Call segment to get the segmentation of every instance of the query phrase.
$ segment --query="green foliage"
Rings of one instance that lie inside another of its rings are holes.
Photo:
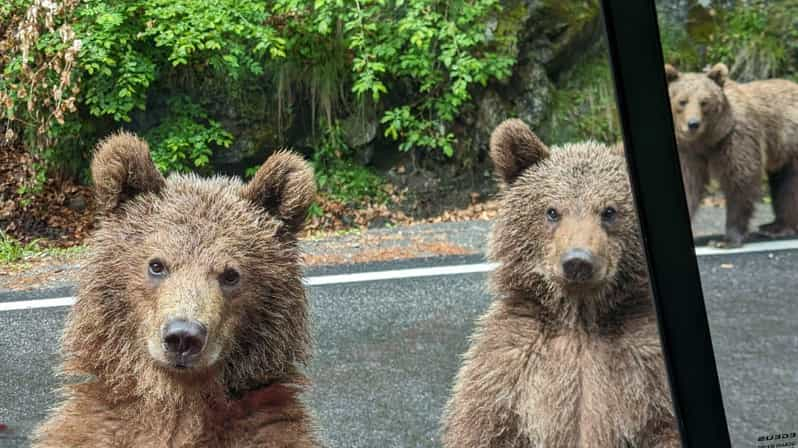
[[[226,97],[245,90],[247,85],[277,81],[278,110],[283,114],[291,109],[291,92],[310,92],[314,124],[317,109],[325,113],[316,130],[322,131],[352,109],[369,103],[382,113],[383,134],[397,141],[400,149],[422,148],[454,154],[454,136],[449,127],[471,97],[472,86],[508,76],[514,59],[502,52],[503,38],[490,41],[484,23],[499,11],[498,0],[353,0],[279,0],[272,2],[249,0],[223,0],[212,2],[196,0],[70,0],[29,24],[30,8],[46,8],[41,1],[14,0],[3,5],[1,23],[7,31],[0,34],[5,52],[0,58],[3,76],[0,83],[1,118],[29,137],[28,146],[50,165],[75,171],[86,163],[95,141],[126,122],[136,124],[136,117],[151,107],[154,93],[172,95],[169,117],[142,130],[153,146],[160,169],[182,171],[206,167],[215,148],[230,146],[233,136],[196,103],[184,108],[185,98],[198,98],[207,85],[222,91]],[[367,175],[342,165],[335,168],[342,182],[366,183]],[[35,29],[22,44],[13,38],[13,30],[24,26]]]
[[[788,51],[792,43],[792,50],[796,49],[795,42],[798,38],[798,22],[795,17],[798,13],[798,2],[793,1],[781,2],[770,2],[757,0],[722,13],[720,19],[721,23],[710,38],[712,43],[708,50],[708,59],[716,61],[729,61],[732,76],[744,80],[750,80],[780,76],[789,70],[795,70],[795,59],[791,60]]]
[[[382,36],[383,45],[376,54],[377,60],[383,61],[388,71],[409,79],[416,86],[420,95],[416,102],[399,106],[386,111],[381,123],[386,124],[385,135],[401,142],[400,150],[408,150],[415,147],[439,149],[447,156],[453,156],[454,135],[446,127],[458,114],[462,106],[471,98],[469,89],[473,84],[486,85],[488,80],[505,78],[510,74],[514,59],[496,52],[479,50],[486,44],[486,35],[482,26],[486,15],[496,10],[497,1],[452,2],[440,2],[435,9],[424,2],[409,2],[406,15],[397,21],[397,30],[383,30],[396,34]],[[409,41],[396,39],[396,36],[409,36]],[[358,82],[363,82],[364,72]]]
[[[42,192],[47,179],[46,176],[46,171],[42,169],[39,163],[34,162],[32,168],[34,172],[32,178],[26,180],[26,182],[18,186],[16,193],[22,197],[19,204],[23,207],[27,207],[31,203],[32,197]]]
[[[248,75],[261,75],[266,56],[279,57],[284,55],[284,40],[276,35],[272,28],[260,25],[268,16],[264,2],[231,0],[212,2],[186,0],[178,1],[155,0],[113,1],[90,0],[83,3],[77,11],[76,34],[83,37],[83,50],[80,56],[80,68],[85,71],[82,100],[93,116],[110,116],[116,121],[130,121],[131,110],[145,108],[150,86],[160,77],[172,75],[194,76],[208,74],[237,80]]]
[[[39,251],[39,247],[36,241],[25,244],[23,244],[6,234],[0,229],[0,262],[6,263],[10,263],[18,261]]]
[[[365,167],[352,161],[353,154],[351,149],[345,143],[341,126],[336,123],[327,127],[320,144],[314,151],[312,162],[316,175],[317,184],[319,191],[341,202],[358,204],[370,200],[383,203],[387,198],[383,188],[383,179]]]
[[[798,70],[798,0],[773,1],[753,0],[737,3],[732,7],[718,9],[706,8],[694,5],[687,24],[683,25],[665,22],[661,29],[661,37],[666,61],[674,64],[683,71],[696,71],[721,61],[729,66],[732,78],[742,81],[780,77],[795,77]]]
[[[211,80],[222,86],[232,82],[247,83],[262,75],[269,59],[285,57],[284,40],[274,28],[265,23],[270,16],[266,3],[252,0],[224,0],[210,3],[196,0],[142,0],[124,1],[86,0],[79,3],[73,0],[50,12],[48,18],[28,24],[31,8],[48,11],[43,4],[19,1],[4,6],[3,25],[37,30],[26,38],[36,45],[27,45],[9,35],[0,36],[9,51],[1,60],[3,75],[0,85],[0,98],[5,107],[0,117],[30,136],[27,146],[49,164],[61,167],[75,161],[83,163],[97,139],[121,124],[132,121],[134,111],[146,110],[151,94],[169,89],[175,93],[171,103],[180,103],[201,82]],[[153,140],[159,165],[164,169],[185,171],[207,165],[214,146],[230,146],[233,137],[199,108],[190,105],[186,111],[172,104],[174,113],[147,133]],[[60,94],[52,97],[48,92],[56,90]]]
[[[665,22],[660,28],[660,36],[663,53],[665,61],[684,71],[699,70],[701,58],[697,47],[685,28]]]
[[[361,104],[367,101],[381,105],[385,112],[381,119],[384,135],[399,142],[399,149],[404,151],[414,148],[439,150],[450,157],[453,153],[454,136],[448,128],[470,97],[470,90],[474,84],[485,85],[488,80],[509,76],[514,59],[493,48],[485,32],[485,21],[499,10],[498,0],[447,1],[437,0],[356,0],[351,2],[340,0],[316,0],[311,8],[307,1],[285,0],[276,3],[274,11],[295,18],[286,27],[289,31],[286,45],[289,60],[300,58],[309,71],[332,76],[311,76],[312,85],[334,84],[348,84],[353,97],[342,95],[341,102]],[[326,101],[320,108],[329,111],[336,88],[327,88],[317,97]],[[331,65],[330,60],[349,61],[348,72]],[[333,123],[333,117],[328,112],[327,123]]]
[[[555,92],[551,116],[544,124],[543,129],[544,140],[556,144],[591,139],[606,143],[614,143],[622,137],[616,106],[611,73],[605,53],[601,51],[596,51],[561,76]]]
[[[216,121],[208,118],[207,114],[200,106],[184,96],[175,96],[168,99],[168,107],[169,111],[167,119],[144,136],[153,145],[151,150],[154,162],[162,172],[178,172],[201,171],[209,167],[210,158],[212,154],[212,145],[228,148],[233,142],[233,136],[228,132]]]
[[[384,189],[384,180],[367,168],[351,161],[338,160],[321,168],[317,168],[316,177],[319,190],[334,199],[342,202],[356,205],[368,201],[383,203],[388,199]]]

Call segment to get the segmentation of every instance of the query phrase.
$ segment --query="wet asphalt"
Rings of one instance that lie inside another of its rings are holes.
[[[485,274],[456,275],[310,287],[316,354],[308,370],[316,385],[306,398],[314,411],[324,439],[328,447],[438,447],[439,418],[475,320],[488,306],[490,299],[485,287]],[[797,251],[700,257],[699,262],[725,405],[734,447],[754,447],[756,438],[770,433],[798,431],[798,300]],[[27,436],[57,398],[52,391],[57,385],[52,372],[58,360],[57,343],[67,308],[51,308],[34,310],[0,312],[0,422],[9,428],[0,433],[0,448],[28,447]],[[307,275],[318,275],[480,262],[478,257],[446,257],[366,265],[320,268],[309,271]],[[23,296],[3,295],[2,301],[36,299],[33,292]],[[41,297],[61,296],[64,291],[42,291]]]

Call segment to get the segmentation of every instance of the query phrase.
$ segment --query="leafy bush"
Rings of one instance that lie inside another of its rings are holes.
[[[773,2],[755,0],[721,13],[719,19],[719,25],[715,28],[708,51],[709,61],[724,61],[730,65],[730,71],[732,76],[743,81],[781,76],[796,70],[798,39],[798,1]]]
[[[499,10],[498,0],[356,0],[352,2],[341,0],[223,0],[212,2],[196,0],[12,0],[0,6],[0,102],[3,106],[0,118],[25,137],[28,147],[52,167],[76,169],[84,166],[96,139],[123,125],[137,125],[136,114],[151,107],[156,93],[170,92],[170,116],[161,123],[149,124],[142,129],[152,145],[160,169],[181,171],[206,168],[215,148],[231,146],[233,139],[199,99],[207,85],[230,94],[254,83],[276,83],[276,103],[283,114],[290,108],[288,92],[299,90],[310,92],[313,110],[325,113],[314,125],[323,132],[350,110],[368,104],[380,113],[384,136],[396,140],[400,149],[424,148],[452,155],[454,137],[449,127],[469,98],[472,86],[509,75],[514,59],[502,52],[502,39],[489,40],[484,23]],[[368,177],[337,164],[343,182],[359,183]]]
[[[693,5],[693,13],[686,24],[671,23],[665,22],[661,29],[661,37],[666,61],[676,64],[682,70],[696,71],[714,63],[723,62],[729,66],[732,78],[742,81],[780,77],[795,77],[798,70],[798,0],[788,0],[776,2],[760,0],[735,2],[733,6],[718,9]]]
[[[21,243],[10,236],[6,235],[3,231],[0,230],[0,262],[9,263],[15,262],[20,260],[27,256],[34,254],[40,249],[36,241],[25,244]]]
[[[665,62],[673,65],[684,71],[700,70],[701,58],[695,41],[693,41],[685,28],[672,23],[664,22],[660,28],[660,38]]]
[[[321,140],[314,151],[311,163],[314,169],[317,187],[320,193],[340,202],[357,205],[369,202],[383,203],[388,199],[384,189],[384,180],[368,168],[354,162],[354,151],[345,144],[342,127],[337,122],[333,125],[326,127]],[[244,174],[247,179],[254,176],[261,165],[255,165],[246,169]],[[322,214],[321,208],[315,203],[310,212],[311,216]]]
[[[64,124],[68,116],[76,112],[78,81],[73,72],[78,54],[81,49],[81,40],[77,38],[72,27],[72,17],[78,1],[69,0],[58,3],[46,0],[11,0],[0,5],[0,107],[0,119],[6,122],[4,139],[11,140],[16,137],[14,130],[21,128],[31,147],[36,148],[55,159],[56,154],[44,150],[57,143],[58,130],[70,128]]]
[[[312,8],[304,0],[276,2],[275,11],[298,20],[286,22],[289,67],[306,66],[305,71],[294,79],[309,84],[317,92],[318,106],[326,113],[328,126],[333,124],[333,105],[338,102],[348,105],[370,102],[385,110],[379,122],[384,125],[384,135],[399,142],[399,149],[404,151],[414,148],[438,149],[450,157],[454,151],[454,135],[449,131],[449,126],[470,98],[470,88],[475,84],[485,85],[489,80],[508,76],[515,60],[495,48],[506,48],[505,41],[488,42],[485,22],[500,9],[497,0],[444,1],[440,0],[357,0],[353,2],[338,0],[316,0]],[[353,97],[338,94],[340,84],[349,84]],[[342,70],[337,61],[345,61],[349,70]]]
[[[228,147],[232,144],[233,136],[228,132],[216,121],[209,119],[205,111],[200,106],[184,96],[175,96],[168,99],[168,118],[146,134],[145,138],[152,143],[152,152],[153,160],[160,170],[165,172],[174,171],[180,172],[201,171],[209,167],[210,158],[212,154],[212,145],[223,147]]]
[[[341,126],[337,123],[326,129],[320,144],[314,152],[312,164],[316,173],[316,180],[319,191],[341,202],[358,204],[370,200],[383,203],[387,198],[384,192],[382,179],[367,168],[353,162],[353,152],[345,143]]]

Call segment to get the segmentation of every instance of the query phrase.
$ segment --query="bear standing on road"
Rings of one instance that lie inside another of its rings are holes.
[[[721,246],[735,247],[743,244],[756,201],[760,199],[763,170],[767,173],[775,219],[772,223],[760,226],[759,231],[771,236],[790,236],[798,233],[798,83],[777,79],[739,84],[728,79],[728,68],[723,64],[717,64],[703,73],[681,73],[674,67],[666,64],[665,69],[685,189],[691,218],[695,214],[711,177],[717,179],[726,199],[726,237]]]
[[[618,151],[591,141],[550,150],[519,120],[511,119],[496,127],[491,138],[490,153],[502,185],[499,213],[490,238],[489,258],[499,264],[489,281],[497,298],[479,322],[444,414],[442,436],[445,448],[536,447],[680,447],[670,396],[634,206],[624,160]]]
[[[34,447],[68,448],[73,447],[318,447],[310,418],[298,396],[308,382],[299,370],[308,358],[310,341],[305,291],[302,284],[297,236],[315,192],[312,169],[299,157],[286,151],[272,155],[247,185],[226,176],[205,179],[192,175],[174,175],[166,179],[155,168],[145,142],[122,132],[100,143],[91,167],[101,214],[100,225],[90,244],[92,253],[80,272],[78,298],[69,315],[63,339],[62,373],[71,380],[64,389],[65,398],[34,436]]]

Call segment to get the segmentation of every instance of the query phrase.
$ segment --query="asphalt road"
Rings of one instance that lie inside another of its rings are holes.
[[[307,399],[315,410],[324,437],[329,447],[438,447],[438,420],[475,319],[485,310],[491,300],[485,289],[485,273],[310,286],[317,354],[308,372],[316,384]],[[707,256],[699,258],[728,420],[735,447],[751,447],[758,436],[798,430],[798,323],[796,317],[798,250]],[[0,435],[0,448],[28,447],[26,436],[56,398],[52,391],[57,385],[51,373],[57,361],[57,343],[67,307],[0,312],[0,422],[9,426]],[[308,272],[309,276],[438,265],[458,265],[482,261],[475,257],[449,257],[384,264],[334,267]],[[34,297],[3,295],[0,301],[29,300]]]

